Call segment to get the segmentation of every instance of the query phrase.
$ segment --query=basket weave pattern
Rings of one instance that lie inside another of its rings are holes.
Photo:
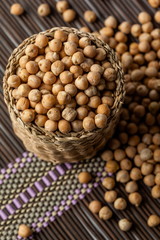
[[[89,33],[83,33],[74,28],[60,27],[56,28],[52,28],[42,33],[50,39],[52,39],[56,30],[60,29],[68,33],[74,33],[81,37],[89,37],[93,43],[98,47],[102,47],[106,50],[108,59],[112,66],[117,72],[116,89],[114,96],[114,101],[108,121],[107,127],[104,129],[98,129],[91,132],[86,132],[82,131],[78,133],[72,132],[66,135],[64,135],[59,132],[52,133],[46,131],[42,128],[38,127],[34,124],[27,124],[22,121],[20,117],[20,112],[16,109],[15,102],[12,96],[12,88],[8,87],[7,80],[10,75],[15,74],[15,70],[19,67],[19,60],[24,54],[27,45],[35,42],[36,34],[30,37],[25,40],[14,50],[9,59],[6,69],[5,75],[3,80],[4,94],[5,101],[8,107],[13,126],[15,133],[23,142],[27,150],[35,153],[39,157],[44,160],[50,161],[54,163],[58,163],[67,161],[72,162],[78,161],[90,158],[95,155],[97,151],[101,149],[112,135],[118,119],[120,109],[123,102],[124,97],[125,93],[124,88],[123,71],[120,63],[114,51],[105,43]]]

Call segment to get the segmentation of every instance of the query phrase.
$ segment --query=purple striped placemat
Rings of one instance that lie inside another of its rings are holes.
[[[8,165],[8,169],[1,169],[0,182],[0,207],[1,205],[0,214],[0,235],[2,235],[2,240],[5,239],[6,234],[12,239],[21,238],[17,236],[19,224],[23,223],[31,226],[35,232],[39,232],[44,227],[48,226],[48,223],[53,221],[65,211],[69,209],[71,205],[75,205],[77,201],[83,199],[85,195],[91,192],[94,187],[95,189],[107,174],[104,169],[105,163],[99,157],[80,163],[67,163],[56,165],[40,160],[33,153],[24,152],[21,158],[17,158],[14,163]],[[89,184],[80,184],[76,175],[82,171],[87,171],[92,173],[93,179]],[[12,227],[14,222],[14,228]]]

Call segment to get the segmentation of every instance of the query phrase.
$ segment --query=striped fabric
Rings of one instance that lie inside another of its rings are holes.
[[[69,209],[71,205],[75,205],[77,201],[83,199],[86,194],[90,193],[92,189],[97,187],[101,181],[107,174],[104,169],[105,163],[99,157],[80,163],[75,163],[73,164],[67,163],[55,166],[50,163],[45,162],[39,159],[31,153],[24,152],[22,157],[16,159],[15,163],[9,164],[7,169],[1,169],[0,196],[0,216],[1,220],[0,225],[0,235],[2,236],[1,240],[6,239],[6,234],[12,239],[16,239],[19,224],[24,223],[32,226],[33,230],[39,232],[42,227],[48,226],[48,221],[53,221],[65,211]],[[92,173],[94,179],[88,184],[81,184],[78,182],[77,175],[82,171],[87,171]],[[14,224],[14,230],[13,227],[13,222]]]

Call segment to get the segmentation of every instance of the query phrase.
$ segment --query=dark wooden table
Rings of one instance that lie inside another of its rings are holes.
[[[152,15],[154,14],[155,10],[148,5],[146,0],[73,0],[69,0],[70,5],[76,10],[78,16],[75,21],[70,24],[66,24],[62,19],[61,15],[55,10],[56,1],[52,0],[47,0],[43,1],[39,0],[35,0],[31,1],[27,0],[1,0],[0,4],[1,12],[1,52],[1,67],[0,71],[1,77],[1,87],[0,91],[1,103],[1,154],[0,167],[5,167],[24,151],[24,146],[14,134],[12,128],[7,109],[3,101],[2,80],[7,60],[14,48],[18,46],[24,39],[35,33],[57,26],[69,26],[79,28],[86,25],[93,31],[95,31],[103,27],[103,20],[110,15],[114,15],[119,21],[128,20],[134,23],[137,23],[137,14],[144,9]],[[109,223],[103,222],[89,212],[87,206],[88,202],[95,198],[101,199],[103,202],[103,195],[104,191],[102,187],[95,191],[68,211],[64,213],[64,215],[51,224],[39,234],[35,235],[35,239],[44,240],[61,240],[65,239],[80,240],[98,240],[113,239],[118,240],[122,239],[129,240],[153,240],[151,239],[158,240],[158,236],[159,230],[149,229],[146,224],[147,216],[149,212],[155,212],[158,206],[158,202],[150,198],[149,189],[142,185],[141,191],[145,200],[141,208],[136,210],[132,207],[127,209],[124,214],[114,210],[114,218]],[[129,217],[137,223],[133,230],[128,233],[124,233],[119,230],[116,223],[121,216]],[[41,2],[48,2],[52,8],[52,14],[48,17],[42,18],[37,15],[37,8]],[[22,16],[18,17],[10,15],[9,11],[10,7],[14,2],[22,3],[26,11]],[[98,19],[94,24],[86,23],[83,18],[83,14],[86,9],[91,9],[96,12]],[[123,187],[119,189],[124,196],[125,194]]]

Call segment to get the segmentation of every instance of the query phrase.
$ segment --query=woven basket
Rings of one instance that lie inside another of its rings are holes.
[[[67,162],[65,161],[72,162],[79,161],[93,157],[105,144],[112,135],[117,122],[119,113],[125,94],[124,87],[123,72],[119,61],[115,53],[108,45],[91,34],[78,31],[79,30],[72,28],[62,27],[60,28],[53,28],[46,31],[42,33],[52,40],[55,30],[60,29],[68,33],[74,33],[81,37],[89,37],[93,43],[98,47],[102,47],[107,51],[107,55],[108,59],[117,73],[117,78],[116,82],[117,86],[114,96],[114,102],[108,121],[107,127],[104,129],[98,129],[91,132],[86,132],[82,131],[78,133],[72,132],[66,135],[64,135],[59,132],[58,131],[54,133],[45,131],[44,128],[38,127],[34,124],[31,123],[29,124],[22,122],[19,111],[15,108],[15,101],[12,96],[12,88],[8,87],[7,80],[10,75],[15,74],[15,70],[19,67],[19,60],[24,54],[26,46],[30,44],[35,42],[36,34],[30,37],[25,40],[14,50],[9,59],[5,74],[3,81],[4,92],[4,96],[10,115],[15,133],[23,142],[27,150],[35,153],[39,157],[44,160],[50,161],[54,163]]]

